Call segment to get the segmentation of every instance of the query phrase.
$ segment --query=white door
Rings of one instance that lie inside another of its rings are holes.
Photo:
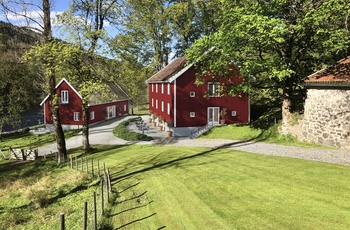
[[[219,107],[208,107],[208,123],[212,123],[210,124],[215,125],[219,124],[219,118],[220,120],[219,114],[220,116],[219,111]]]

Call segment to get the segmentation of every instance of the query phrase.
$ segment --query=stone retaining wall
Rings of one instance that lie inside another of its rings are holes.
[[[330,89],[308,89],[304,107],[304,118],[302,122],[302,135],[305,140],[330,146],[334,146],[344,148],[350,148],[350,90]]]

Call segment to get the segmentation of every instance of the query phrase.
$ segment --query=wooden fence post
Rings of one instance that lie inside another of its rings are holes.
[[[96,197],[96,192],[94,192],[93,202],[94,214],[94,230],[97,230],[97,212]]]
[[[104,185],[103,184],[104,180],[101,180],[101,215],[105,214],[104,213]]]
[[[61,213],[60,218],[60,230],[65,230],[65,214],[63,213]]]
[[[88,160],[87,156],[85,159],[86,163],[86,171],[88,175],[89,173]]]
[[[83,226],[83,230],[87,230],[87,224],[88,220],[87,222],[88,216],[88,202],[85,201],[84,204],[84,215]]]
[[[94,169],[93,158],[91,158],[91,165],[92,173],[92,177],[94,177]]]
[[[109,192],[112,193],[111,183],[109,170],[107,167],[107,180],[108,184]]]
[[[100,173],[100,163],[98,159],[98,176],[99,178],[101,174]]]

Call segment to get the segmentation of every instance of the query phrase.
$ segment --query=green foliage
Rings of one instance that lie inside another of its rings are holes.
[[[113,129],[113,133],[115,136],[125,140],[132,141],[148,141],[153,140],[153,138],[143,134],[134,132],[129,132],[129,130],[127,128],[130,122],[135,122],[137,118],[133,118],[126,121],[121,122],[120,124]]]
[[[226,85],[226,92],[233,94],[238,91],[246,91],[249,87],[260,88],[268,88],[278,92],[278,97],[285,101],[298,101],[293,99],[299,89],[299,85],[305,77],[319,69],[325,64],[345,57],[349,50],[350,41],[348,31],[344,25],[348,23],[349,5],[346,0],[334,0],[314,2],[310,0],[297,2],[284,0],[262,1],[257,0],[247,1],[236,1],[224,0],[223,5],[223,13],[220,19],[221,25],[218,32],[199,39],[186,54],[189,62],[197,62],[200,70],[200,77],[213,72],[219,76],[224,76],[230,63],[234,62],[244,79],[243,84],[236,84]],[[286,108],[287,111],[297,107]],[[325,19],[329,17],[330,21]]]

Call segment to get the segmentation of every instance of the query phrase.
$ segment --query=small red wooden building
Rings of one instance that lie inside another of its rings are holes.
[[[198,85],[195,84],[196,78],[196,70],[193,64],[186,66],[186,59],[183,57],[175,60],[157,73],[147,80],[149,91],[149,106],[150,112],[173,124],[173,127],[193,127],[204,126],[208,124],[215,125],[219,125],[221,117],[220,112],[226,109],[226,114],[222,117],[226,124],[246,124],[250,122],[250,113],[249,94],[243,93],[238,96],[221,96],[218,89],[229,80],[231,82],[238,82],[242,80],[240,76],[236,71],[228,78],[223,78],[217,82],[212,82],[208,81],[206,84]]]
[[[107,99],[102,97],[99,91],[89,96],[89,124],[93,124],[102,121],[110,119],[124,114],[128,114],[129,108],[129,103],[130,99],[123,89],[118,85],[110,83],[106,83],[107,87],[106,88],[111,92],[108,92],[111,97]],[[81,128],[83,124],[82,115],[82,98],[78,91],[64,78],[56,85],[56,90],[59,100],[60,121],[64,130]],[[49,106],[51,102],[48,95],[41,103],[40,105],[44,107],[44,122],[48,130],[53,130],[51,111]]]

